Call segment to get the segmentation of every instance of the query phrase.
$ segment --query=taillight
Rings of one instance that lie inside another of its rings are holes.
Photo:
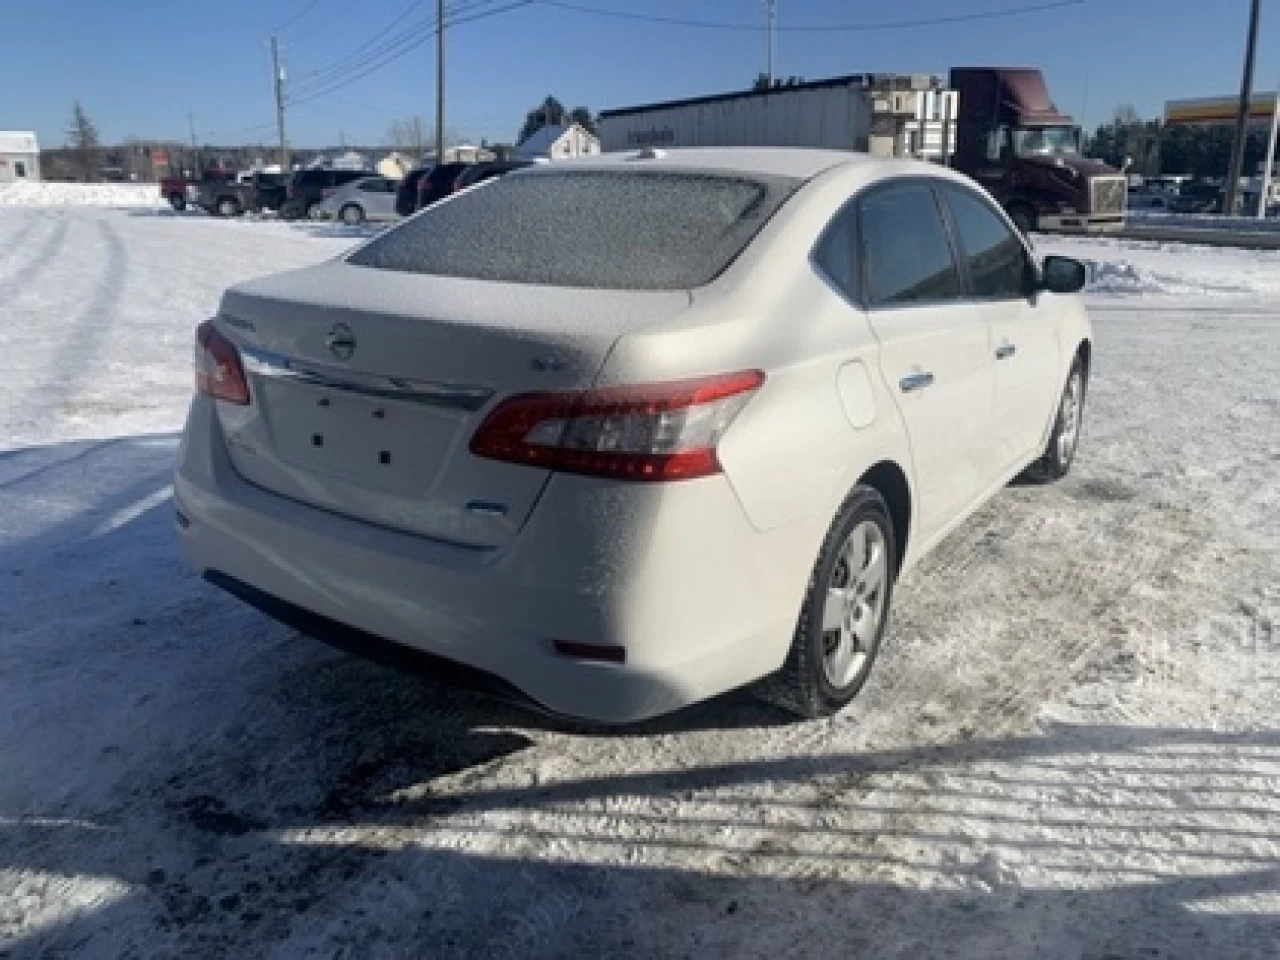
[[[707,476],[722,471],[715,447],[740,411],[766,379],[761,371],[754,370],[676,382],[604,388],[580,392],[525,394],[506,399],[491,412],[472,439],[470,450],[478,456],[566,472],[640,481],[669,481]]]
[[[249,402],[249,390],[239,353],[233,343],[219,332],[211,321],[206,321],[197,328],[197,344],[195,352],[196,386],[197,390],[216,399],[246,406]]]

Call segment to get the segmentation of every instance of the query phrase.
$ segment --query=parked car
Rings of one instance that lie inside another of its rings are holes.
[[[284,201],[285,184],[283,174],[254,172],[246,183],[235,179],[206,179],[199,185],[196,203],[210,213],[225,217],[237,216],[243,213],[279,209]]]
[[[285,219],[311,218],[318,215],[320,205],[326,198],[326,190],[332,191],[351,182],[371,176],[372,172],[368,170],[317,168],[295,171],[288,180],[285,199],[281,209],[281,216]]]
[[[397,193],[396,212],[401,216],[406,217],[450,194],[457,179],[472,164],[464,162],[453,162],[442,164],[430,165],[412,170],[402,182]]]
[[[529,160],[508,160],[499,161],[480,162],[468,165],[457,177],[452,186],[452,192],[458,192],[480,183],[503,176],[510,172],[533,165],[535,161]]]
[[[183,177],[165,177],[159,179],[158,184],[160,195],[176,211],[180,212],[186,209],[188,200],[189,188],[198,189],[198,184]]]
[[[556,713],[614,722],[637,721],[766,677],[771,696],[805,716],[836,712],[862,688],[882,642],[896,580],[1016,475],[1049,482],[1067,474],[1077,450],[1092,350],[1080,262],[1051,255],[1041,262],[993,199],[961,174],[930,164],[821,150],[734,148],[638,152],[537,167],[434,206],[334,261],[233,286],[197,333],[196,395],[186,425],[174,491],[178,530],[191,563],[210,581],[307,633],[371,655],[399,649],[462,663]]]
[[[319,206],[319,214],[327,218],[334,218],[353,225],[368,220],[390,220],[396,218],[395,203],[397,182],[381,176],[367,176],[333,190]]]
[[[1177,196],[1171,201],[1169,209],[1177,213],[1219,213],[1223,208],[1223,188],[1215,184],[1203,182],[1189,182],[1182,185]]]
[[[417,210],[418,185],[421,179],[433,169],[431,164],[411,169],[398,184],[395,204],[396,212],[401,218],[410,216]]]
[[[1168,211],[1171,207],[1174,199],[1170,194],[1144,188],[1142,189],[1129,191],[1127,199],[1127,205],[1130,210]]]

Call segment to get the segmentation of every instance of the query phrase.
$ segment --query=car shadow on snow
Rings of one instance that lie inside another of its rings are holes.
[[[366,222],[359,224],[349,224],[326,220],[296,221],[291,223],[293,229],[309,237],[325,239],[366,239],[379,235],[391,227],[395,223],[373,222]]]
[[[729,697],[626,732],[575,729],[490,699],[335,653],[272,623],[193,577],[179,562],[166,491],[177,439],[169,435],[61,445],[0,454],[0,513],[11,519],[0,539],[0,716],[8,725],[0,763],[0,956],[430,956],[435,957],[708,956],[1223,957],[1271,956],[1280,928],[1276,913],[1204,908],[1205,903],[1280,891],[1275,809],[1258,803],[1257,765],[1280,765],[1280,734],[1110,725],[1048,725],[1041,733],[876,750],[719,759],[652,772],[647,738],[750,735],[782,717],[744,697]],[[597,774],[577,764],[574,752],[603,744],[619,751],[621,773]],[[1042,873],[1040,884],[1014,883],[1004,865],[1020,858]],[[1038,812],[1006,809],[999,797],[1031,794]],[[922,807],[948,811],[947,830],[922,821]]]
[[[1202,910],[1214,901],[1276,893],[1280,874],[1274,859],[1259,857],[1250,869],[1133,870],[1123,883],[1089,883],[1089,866],[1052,886],[1018,885],[1002,875],[1001,859],[1009,846],[1037,833],[1034,821],[1011,828],[978,808],[964,814],[969,829],[989,834],[986,854],[972,859],[930,858],[955,841],[923,829],[874,827],[877,801],[843,815],[867,826],[865,847],[819,825],[749,842],[760,830],[760,809],[729,802],[745,786],[929,769],[995,758],[1040,762],[1084,748],[1122,749],[1147,759],[1153,750],[1267,748],[1273,760],[1280,738],[1274,731],[1236,736],[1198,730],[1097,727],[925,749],[709,765],[658,774],[630,774],[492,789],[457,784],[445,795],[350,809],[254,811],[240,798],[154,796],[123,817],[102,811],[89,822],[18,816],[0,820],[0,867],[39,876],[110,878],[129,887],[117,902],[86,908],[7,945],[12,956],[101,955],[263,956],[272,955],[484,957],[652,956],[1046,957],[1059,959],[1272,957],[1280,920],[1273,912]],[[1106,863],[1117,854],[1106,844],[1085,852],[1076,838],[1040,843],[1033,855],[1048,868],[1082,852]],[[728,811],[709,824],[684,816],[682,799],[691,795],[723,795]],[[921,869],[876,849],[878,835],[904,838]],[[1205,826],[1211,845],[1228,858],[1232,831]],[[1151,807],[1169,798],[1158,786],[1145,799]],[[437,768],[420,757],[404,757],[406,767]],[[940,788],[931,802],[964,801]],[[1141,865],[1143,848],[1119,852]],[[664,810],[656,830],[651,810]],[[269,756],[258,768],[272,776]]]

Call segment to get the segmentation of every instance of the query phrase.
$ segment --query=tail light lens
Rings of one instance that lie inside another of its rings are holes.
[[[211,321],[206,321],[197,328],[197,342],[195,353],[196,388],[200,392],[219,400],[246,406],[250,402],[248,386],[239,353],[233,343],[220,333]]]
[[[677,382],[605,388],[580,392],[525,394],[506,399],[491,412],[472,439],[471,450],[477,456],[566,472],[637,481],[669,481],[702,477],[722,472],[715,448],[729,426],[766,378],[761,371],[755,370]]]

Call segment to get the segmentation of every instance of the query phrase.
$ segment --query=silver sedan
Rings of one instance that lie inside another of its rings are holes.
[[[381,176],[370,176],[346,184],[332,191],[326,191],[327,195],[319,206],[319,211],[323,218],[340,220],[345,223],[353,225],[369,220],[393,220],[398,217],[395,210],[396,182]]]

